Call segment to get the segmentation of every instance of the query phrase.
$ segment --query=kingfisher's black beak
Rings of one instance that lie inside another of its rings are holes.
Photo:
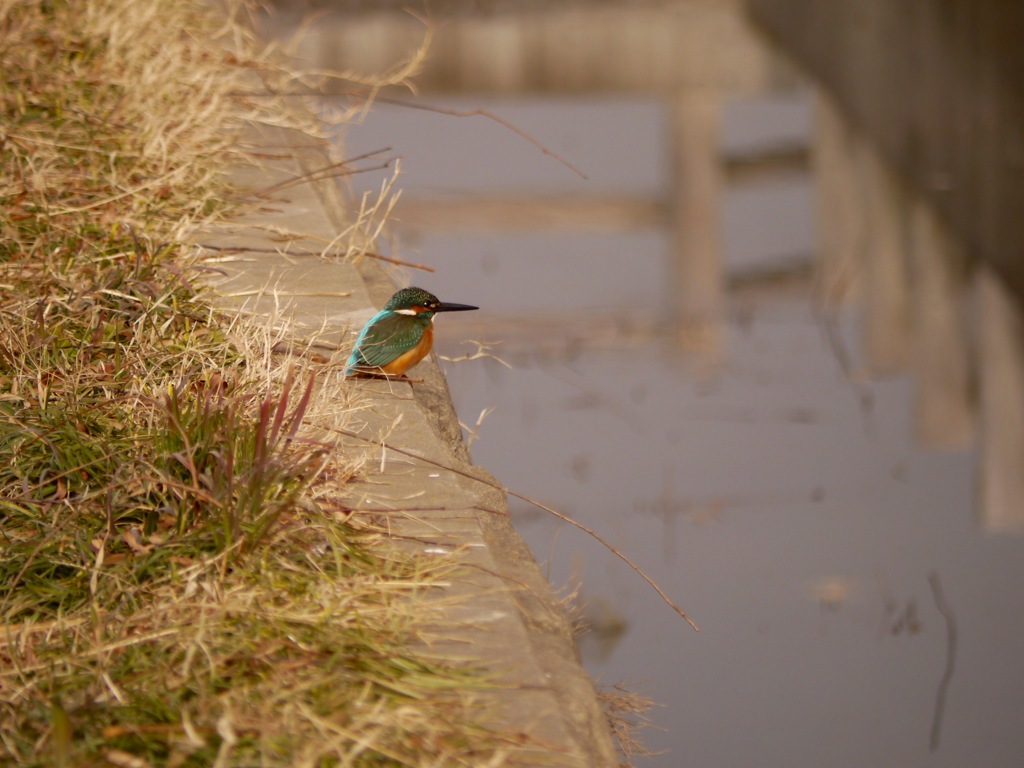
[[[441,302],[433,308],[433,312],[458,311],[476,310],[480,308],[475,306],[463,304],[455,303]]]

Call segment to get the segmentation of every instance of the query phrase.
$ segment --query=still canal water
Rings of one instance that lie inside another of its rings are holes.
[[[1018,766],[1024,763],[1024,539],[985,533],[975,517],[976,454],[926,452],[912,441],[912,382],[905,378],[861,379],[855,310],[845,310],[831,326],[815,311],[799,273],[780,285],[746,288],[731,295],[724,362],[713,372],[674,349],[667,332],[670,244],[664,231],[583,234],[408,232],[399,226],[394,246],[402,257],[434,266],[437,274],[407,273],[398,279],[428,287],[445,300],[478,304],[483,311],[438,322],[439,351],[450,358],[472,353],[470,338],[492,342],[495,359],[443,363],[461,419],[473,429],[473,457],[515,490],[543,500],[597,530],[647,570],[702,627],[697,635],[624,565],[579,532],[516,500],[510,500],[513,520],[556,586],[576,584],[594,632],[580,642],[584,661],[600,685],[621,683],[658,701],[643,739],[658,754],[640,766]],[[490,107],[583,168],[591,178],[585,182],[493,122],[381,107],[345,136],[347,156],[390,146],[403,160],[403,195],[466,199],[483,192],[667,194],[666,113],[656,102],[599,102],[448,104]],[[810,183],[805,177],[731,192],[723,216],[729,269],[734,276],[796,263],[815,249]],[[726,148],[808,133],[807,99],[798,97],[773,103],[737,105],[727,115]],[[841,366],[836,341],[854,360]],[[358,179],[365,188],[379,187],[379,177]]]

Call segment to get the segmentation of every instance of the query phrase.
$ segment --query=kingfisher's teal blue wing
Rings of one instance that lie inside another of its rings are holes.
[[[360,332],[346,367],[346,375],[360,369],[376,369],[387,365],[404,353],[419,344],[429,323],[410,321],[415,319],[408,316],[385,310],[373,317]]]

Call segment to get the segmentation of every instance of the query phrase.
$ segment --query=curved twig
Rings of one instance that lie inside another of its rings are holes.
[[[609,551],[633,569],[661,598],[672,609],[696,631],[700,631],[698,626],[639,565],[619,550],[594,530],[565,514],[526,495],[515,492],[501,484],[475,475],[471,473],[442,463],[378,440],[366,437],[345,429],[334,427],[330,429],[341,435],[383,447],[405,456],[419,460],[470,479],[521,500],[544,511],[590,535]]]
[[[941,729],[948,689],[955,671],[957,644],[957,628],[955,616],[945,599],[938,574],[933,571],[928,576],[928,581],[931,588],[936,607],[945,620],[947,630],[946,663],[944,673],[937,689],[935,710],[932,725],[929,744],[931,752],[937,750],[940,740]]]

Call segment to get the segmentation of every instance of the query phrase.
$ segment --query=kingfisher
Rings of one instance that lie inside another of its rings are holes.
[[[438,301],[437,297],[422,288],[412,287],[399,290],[391,297],[382,310],[372,317],[361,330],[346,365],[345,377],[365,376],[402,377],[406,371],[419,362],[430,352],[433,342],[433,320],[436,313],[442,312],[476,310],[476,306]]]

